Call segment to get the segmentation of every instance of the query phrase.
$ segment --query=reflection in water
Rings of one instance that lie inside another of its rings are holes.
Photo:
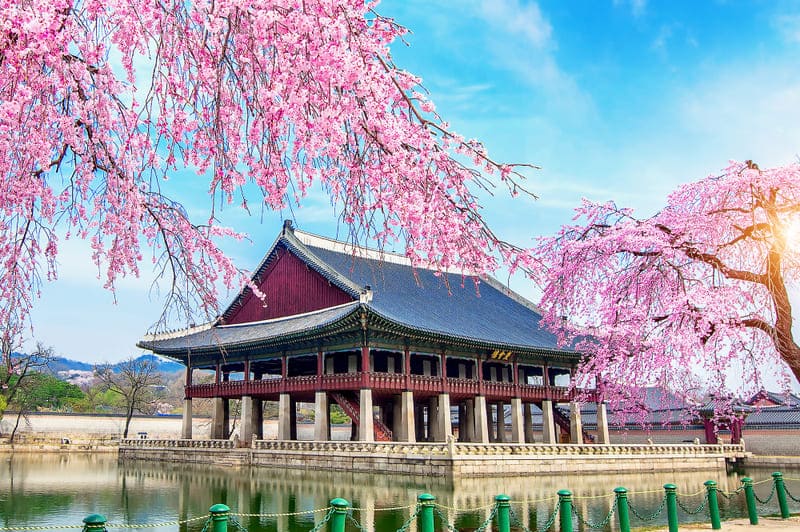
[[[307,531],[325,516],[324,512],[306,513],[327,507],[331,497],[344,497],[355,509],[352,516],[368,530],[397,531],[409,517],[419,493],[428,492],[436,495],[441,517],[458,530],[469,531],[479,527],[490,514],[494,496],[503,493],[511,497],[516,518],[529,529],[541,528],[552,514],[558,489],[569,489],[575,494],[577,511],[584,521],[601,522],[613,505],[613,487],[622,486],[629,488],[631,505],[643,516],[651,515],[661,506],[664,482],[675,483],[686,507],[695,509],[702,500],[702,492],[704,480],[715,479],[722,491],[733,492],[740,486],[741,473],[727,474],[718,471],[601,475],[565,471],[563,475],[531,475],[527,477],[442,479],[335,472],[314,472],[257,468],[229,468],[146,462],[120,462],[110,456],[60,455],[20,455],[4,459],[0,480],[0,526],[76,525],[89,513],[104,513],[110,522],[136,524],[179,521],[205,515],[213,503],[226,503],[234,513],[245,514],[236,518],[250,532],[280,531],[284,532]],[[746,514],[742,495],[730,500],[721,497],[723,515],[738,516]],[[159,531],[199,532],[205,523],[201,520],[187,524],[159,527]],[[634,527],[667,523],[664,511],[655,521],[647,523],[631,516]],[[770,470],[749,471],[754,480],[769,478]],[[769,483],[756,487],[763,498],[769,493]],[[705,511],[693,519],[682,511],[684,520],[706,520]],[[605,529],[615,529],[615,517]],[[787,476],[800,477],[800,473],[788,471]],[[763,513],[776,510],[771,504]]]

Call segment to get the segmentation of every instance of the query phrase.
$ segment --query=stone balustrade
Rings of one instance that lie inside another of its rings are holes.
[[[557,474],[566,471],[643,473],[657,471],[673,471],[726,468],[726,463],[747,458],[743,445],[657,444],[602,445],[478,443],[416,443],[394,442],[332,441],[256,440],[251,447],[234,448],[236,442],[229,440],[166,440],[126,439],[121,442],[119,452],[122,459],[134,459],[213,464],[232,467],[249,466],[288,469],[345,471],[447,477],[507,477],[529,475],[533,472],[544,474]]]
[[[139,448],[183,448],[206,449],[231,449],[235,448],[235,442],[231,440],[208,439],[202,440],[176,439],[122,439],[120,443],[120,447]]]
[[[588,445],[560,444],[520,444],[498,443],[485,444],[469,443],[414,443],[392,442],[310,441],[289,441],[259,440],[254,442],[253,448],[258,450],[319,453],[334,452],[359,452],[377,454],[476,456],[516,455],[541,456],[583,456],[587,455],[640,457],[645,456],[712,456],[717,457],[740,456],[745,453],[744,445],[704,444],[640,444]]]

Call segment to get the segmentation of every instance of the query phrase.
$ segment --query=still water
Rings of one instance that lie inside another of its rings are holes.
[[[441,515],[436,529],[442,529],[441,518],[445,519],[459,531],[470,531],[480,526],[489,515],[494,496],[503,492],[511,497],[513,511],[521,523],[532,530],[543,527],[552,513],[558,489],[571,489],[580,515],[586,522],[601,523],[613,504],[612,489],[617,486],[629,488],[631,505],[644,518],[659,510],[663,497],[662,484],[669,482],[676,484],[684,506],[692,511],[702,502],[703,481],[716,480],[723,491],[732,492],[738,488],[744,472],[726,474],[722,472],[592,475],[573,473],[502,478],[470,478],[448,481],[438,478],[413,478],[398,476],[273,470],[264,468],[234,469],[195,465],[142,462],[118,462],[113,455],[32,455],[0,456],[0,527],[75,525],[92,512],[106,515],[110,523],[143,524],[174,522],[207,515],[208,508],[215,503],[226,503],[234,513],[264,515],[236,517],[248,532],[297,532],[310,530],[326,513],[303,513],[326,507],[332,497],[344,497],[356,508],[352,516],[365,530],[392,532],[400,528],[408,518],[419,493],[428,492],[436,495]],[[729,501],[721,496],[722,516],[745,516],[744,497],[740,495]],[[185,532],[201,532],[205,521],[201,519],[185,524],[171,524],[147,530]],[[632,526],[650,526],[667,523],[665,510],[654,521],[643,521],[632,515]],[[757,481],[769,478],[771,470],[750,470],[746,472]],[[707,520],[706,510],[694,517],[680,510],[682,521]],[[760,508],[761,515],[778,512],[775,497],[771,503]],[[770,483],[755,486],[762,500],[770,494]],[[616,530],[616,515],[601,530]],[[785,476],[800,479],[800,471],[786,470]],[[799,482],[786,482],[789,487],[800,494]],[[800,505],[792,502],[792,511],[798,511]],[[347,530],[358,530],[351,521]],[[575,529],[589,530],[584,524]]]

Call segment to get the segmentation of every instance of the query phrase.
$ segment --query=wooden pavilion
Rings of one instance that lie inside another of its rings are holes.
[[[579,407],[572,402],[578,391],[568,389],[569,379],[579,359],[576,353],[558,348],[555,337],[538,326],[541,318],[534,305],[488,276],[478,282],[458,272],[441,273],[415,266],[404,256],[355,246],[295,230],[288,221],[254,273],[253,280],[266,297],[264,302],[246,288],[215,321],[180,331],[148,336],[137,345],[187,365],[182,438],[192,439],[192,398],[214,399],[211,439],[229,438],[229,400],[241,400],[241,443],[262,439],[263,401],[279,402],[279,440],[297,439],[297,402],[315,403],[315,441],[330,440],[329,406],[337,402],[353,421],[353,438],[362,441],[448,441],[456,430],[460,442],[559,442],[556,426],[571,443],[584,443]],[[598,405],[597,443],[609,443],[604,404]],[[213,384],[193,384],[192,375],[194,369],[215,371]],[[543,410],[541,436],[533,435],[532,408],[534,404]],[[569,417],[553,407],[554,403],[571,403]],[[506,433],[504,410],[511,406],[511,434]]]

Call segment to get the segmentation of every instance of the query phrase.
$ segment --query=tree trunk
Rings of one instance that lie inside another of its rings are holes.
[[[132,417],[133,413],[133,409],[129,408],[126,413],[126,420],[123,435],[123,439],[126,439],[128,436],[129,427]]]
[[[13,443],[19,426],[20,420],[24,415],[24,410],[20,409],[17,414],[16,421],[13,429],[10,434],[9,441],[9,443]]]

